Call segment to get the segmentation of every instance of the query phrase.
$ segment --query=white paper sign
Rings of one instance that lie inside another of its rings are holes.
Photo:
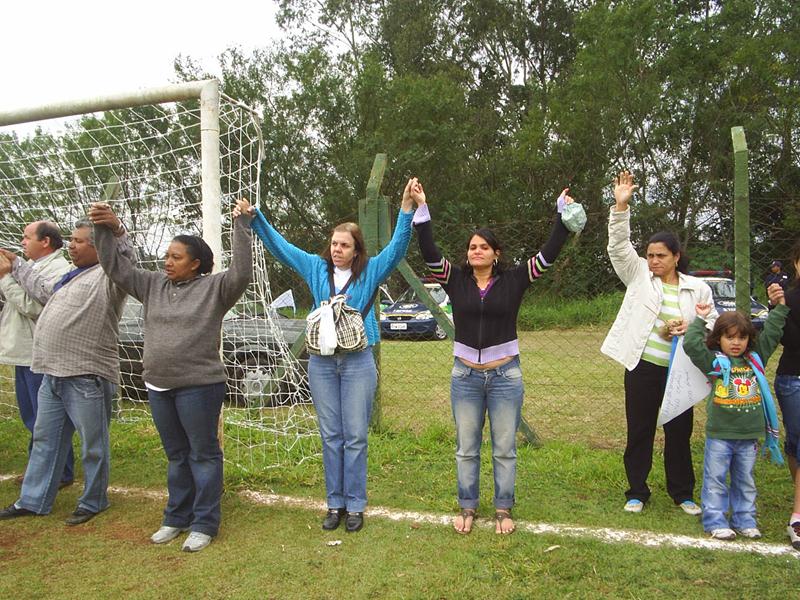
[[[676,338],[677,342],[673,346],[665,392],[656,426],[660,426],[678,416],[700,401],[708,397],[712,388],[711,384],[707,376],[693,364],[683,349],[682,338]]]
[[[296,314],[296,309],[292,290],[290,289],[283,293],[273,300],[271,306],[276,309],[284,307],[290,307]]]

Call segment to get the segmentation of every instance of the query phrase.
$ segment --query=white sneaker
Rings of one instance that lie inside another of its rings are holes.
[[[759,539],[763,536],[758,528],[753,527],[753,528],[736,529],[736,532],[740,535],[745,538],[752,539]]]
[[[180,534],[189,530],[189,528],[182,528],[167,526],[161,526],[150,538],[152,543],[159,544],[163,544],[171,541],[180,535]]]
[[[797,550],[800,550],[800,521],[787,525],[787,532],[789,536],[792,547]]]
[[[636,499],[631,499],[626,502],[624,506],[624,510],[628,512],[638,513],[642,511],[644,507],[644,503],[640,500]]]
[[[728,541],[736,538],[736,532],[729,528],[720,528],[710,531],[711,538],[715,539]]]
[[[680,508],[686,513],[690,515],[695,516],[700,515],[702,512],[701,508],[692,500],[685,500],[679,504]]]
[[[181,550],[188,552],[197,552],[203,549],[209,545],[213,538],[206,534],[199,532],[192,531],[186,539]]]

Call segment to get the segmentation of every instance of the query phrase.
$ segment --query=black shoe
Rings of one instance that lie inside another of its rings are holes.
[[[340,524],[341,517],[346,513],[345,509],[341,508],[337,509],[328,509],[327,515],[323,521],[322,526],[322,530],[334,530],[338,528]]]
[[[0,511],[0,519],[10,519],[19,517],[30,516],[35,516],[38,514],[25,508],[18,508],[13,504]]]
[[[364,517],[363,512],[348,512],[345,521],[346,532],[356,532],[362,529],[364,522]]]
[[[82,524],[90,520],[95,517],[97,513],[92,512],[80,507],[79,507],[64,521],[68,525],[77,525]]]

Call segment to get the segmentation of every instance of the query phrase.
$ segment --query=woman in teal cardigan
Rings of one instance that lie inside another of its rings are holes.
[[[378,342],[380,333],[373,311],[370,307],[364,320],[369,345],[365,350],[351,353],[335,353],[329,356],[311,355],[309,362],[309,382],[320,430],[326,486],[328,511],[322,525],[325,530],[336,529],[345,515],[345,526],[348,533],[362,529],[367,499],[366,491],[368,430],[377,382],[377,373],[371,346]],[[390,243],[376,256],[368,257],[362,233],[356,223],[342,223],[333,229],[329,245],[321,255],[306,252],[285,240],[258,209],[248,208],[253,215],[252,228],[272,255],[283,264],[293,269],[304,279],[312,294],[315,308],[346,287],[346,303],[363,314],[368,305],[373,303],[377,288],[389,275],[406,254],[411,234],[413,188],[417,180],[413,179],[406,185],[394,233]]]

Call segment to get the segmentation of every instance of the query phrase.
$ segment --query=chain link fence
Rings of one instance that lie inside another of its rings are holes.
[[[612,270],[606,251],[607,208],[589,211],[586,229],[578,236],[570,238],[554,266],[543,277],[532,284],[524,299],[517,324],[526,392],[522,415],[545,444],[550,440],[580,441],[598,448],[622,448],[625,438],[623,368],[600,353],[600,347],[621,302],[624,288]],[[397,308],[407,317],[404,329],[393,329],[391,318],[380,321],[384,333],[380,350],[380,412],[382,428],[421,431],[432,426],[451,428],[449,388],[452,362],[452,340],[441,337],[434,320],[425,314],[426,306],[415,306],[414,295],[404,278],[396,271],[385,283],[381,309],[385,317]],[[489,224],[503,242],[507,259],[512,263],[531,257],[550,235],[551,219],[516,219]],[[732,223],[710,239],[693,238],[687,246],[691,269],[717,272],[720,278],[733,278],[734,257]],[[751,246],[751,285],[756,303],[767,304],[763,281],[773,260],[780,260],[792,279],[794,275],[788,256],[794,236],[754,237]],[[295,306],[278,309],[286,317],[305,318],[312,300],[305,284],[294,272],[268,257],[265,263],[274,298],[291,289]],[[455,263],[462,261],[472,226],[437,221],[434,208],[434,234],[442,253]],[[406,259],[419,277],[427,275],[414,234]],[[643,256],[647,238],[656,231],[636,232],[636,210],[633,214],[634,246]],[[294,240],[290,241],[310,251],[321,249],[327,240]],[[14,405],[13,388],[6,386],[0,391],[0,404]],[[768,230],[770,223],[752,214],[752,230]],[[703,407],[698,408],[697,431],[702,431]],[[768,370],[773,373],[778,356],[769,361]],[[434,293],[443,308],[447,301]]]
[[[598,448],[618,448],[624,446],[625,434],[623,367],[601,354],[599,349],[623,298],[624,288],[615,274],[606,253],[608,208],[588,211],[588,225],[580,235],[570,238],[553,267],[526,292],[517,324],[526,392],[522,415],[545,444],[550,440],[581,441]],[[452,339],[439,339],[444,333],[402,276],[397,271],[386,281],[381,310],[382,342],[380,352],[380,411],[382,428],[421,431],[432,425],[450,428],[451,419],[449,390],[452,361]],[[733,228],[719,223],[718,233],[712,237],[694,236],[684,248],[690,258],[690,269],[724,280],[734,278]],[[795,278],[787,256],[795,239],[790,236],[754,237],[751,246],[751,288],[755,301],[752,312],[763,318],[767,299],[763,282],[773,260],[781,260],[791,278]],[[509,263],[518,262],[536,253],[549,235],[552,219],[516,219],[489,224],[501,240]],[[438,222],[434,208],[434,235],[441,252],[455,264],[464,260],[467,241],[473,229],[469,224]],[[293,272],[273,262],[270,277],[275,296],[291,288],[297,307],[296,316],[302,317],[310,307],[310,297],[303,281]],[[419,277],[428,275],[413,235],[406,260]],[[647,239],[658,230],[637,232],[635,207],[632,215],[633,243],[640,255],[644,255]],[[751,216],[753,232],[769,230],[769,223],[755,215]],[[447,312],[447,301],[431,282],[426,287]],[[703,408],[699,406],[697,430],[702,432]],[[729,286],[717,284],[713,291],[723,294]],[[310,243],[297,243],[308,250],[317,248]],[[777,363],[777,356],[769,362],[770,373]],[[280,309],[289,317],[293,311]],[[668,222],[658,229],[670,229]],[[321,248],[326,240],[317,240]]]

